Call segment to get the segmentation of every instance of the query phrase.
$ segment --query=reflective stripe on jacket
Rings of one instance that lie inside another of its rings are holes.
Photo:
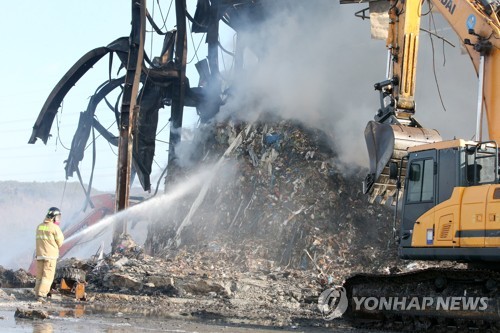
[[[36,260],[53,259],[57,259],[59,256],[59,249],[62,244],[64,240],[64,236],[59,226],[53,223],[52,219],[45,219],[44,222],[38,225],[36,232]]]

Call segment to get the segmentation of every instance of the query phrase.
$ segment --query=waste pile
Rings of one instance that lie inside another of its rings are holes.
[[[341,284],[346,277],[357,272],[390,272],[399,264],[393,232],[392,211],[387,207],[369,204],[361,189],[362,169],[341,164],[327,134],[315,129],[309,129],[291,121],[277,121],[272,123],[235,124],[228,123],[204,129],[202,145],[189,156],[198,166],[204,163],[213,167],[213,177],[207,177],[201,187],[178,202],[158,221],[150,225],[146,243],[142,247],[126,236],[116,252],[87,262],[75,261],[66,264],[87,271],[87,290],[93,307],[124,312],[123,304],[134,308],[132,312],[150,314],[160,311],[186,316],[217,319],[224,318],[245,322],[276,326],[293,325],[328,325],[317,309],[319,294],[329,286]]]
[[[233,262],[232,257],[239,254],[231,254],[219,244],[211,243],[202,251],[197,247],[187,246],[165,258],[153,257],[144,253],[140,247],[135,246],[118,253],[110,254],[97,261],[70,261],[65,265],[73,265],[87,271],[86,289],[90,296],[89,301],[93,307],[100,310],[139,313],[147,315],[180,315],[186,317],[208,319],[227,319],[243,323],[280,326],[307,324],[320,321],[321,317],[317,310],[317,299],[321,291],[318,284],[318,277],[316,273],[309,271],[289,269],[263,269],[251,270],[243,268]]]

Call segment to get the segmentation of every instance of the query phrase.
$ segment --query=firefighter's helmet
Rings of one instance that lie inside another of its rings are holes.
[[[46,217],[52,219],[58,215],[61,215],[61,211],[56,207],[50,207],[48,211]]]

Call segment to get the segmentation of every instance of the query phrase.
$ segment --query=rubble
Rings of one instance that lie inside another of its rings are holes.
[[[340,283],[351,271],[364,270],[380,270],[390,262],[396,260],[396,252],[392,232],[392,211],[382,206],[369,204],[361,191],[362,170],[354,166],[343,165],[337,158],[331,138],[321,131],[307,128],[292,121],[279,121],[250,124],[225,123],[214,128],[213,139],[206,144],[205,149],[213,159],[223,156],[226,168],[218,174],[196,211],[191,217],[190,226],[182,229],[184,218],[193,206],[188,203],[181,205],[163,221],[152,226],[146,245],[149,253],[155,256],[166,256],[187,246],[191,251],[202,251],[216,247],[237,264],[249,270],[261,269],[266,270],[282,267],[304,270],[313,270],[323,275],[324,279]],[[180,235],[180,242],[172,235]]]
[[[18,269],[20,270],[15,271],[8,269],[6,269],[2,266],[0,266],[0,288],[5,288],[22,287],[20,288],[30,287],[34,286],[35,282],[35,277],[33,276],[23,269]]]
[[[119,243],[116,252],[87,260],[70,259],[59,262],[58,267],[72,267],[86,272],[87,307],[103,311],[127,312],[209,319],[274,326],[320,326],[339,325],[324,320],[317,307],[318,295],[329,286],[339,285],[350,275],[360,272],[391,273],[419,268],[433,263],[405,262],[397,258],[397,248],[394,240],[392,211],[383,206],[369,203],[361,191],[362,170],[341,164],[338,160],[329,137],[320,131],[306,128],[291,121],[278,121],[273,123],[239,124],[229,123],[206,129],[204,149],[191,156],[198,163],[222,165],[212,181],[207,181],[202,189],[182,200],[158,222],[151,224],[145,246],[137,244],[126,234]]]
[[[135,312],[154,313],[159,310],[182,316],[227,319],[277,326],[301,324],[328,326],[317,309],[318,295],[329,286],[342,283],[345,278],[355,272],[392,271],[399,263],[393,238],[392,212],[386,207],[369,204],[361,191],[362,170],[340,164],[328,136],[320,131],[306,128],[291,121],[278,121],[273,123],[239,124],[230,123],[204,128],[204,149],[191,156],[197,165],[205,163],[218,166],[217,174],[197,191],[180,202],[160,220],[150,226],[146,244],[142,248],[126,236],[117,252],[86,262],[72,262],[72,266],[87,270],[87,289],[93,307],[124,312],[123,305]]]
[[[32,310],[20,309],[18,308],[15,313],[14,315],[16,318],[31,319],[46,319],[50,317],[46,311],[38,310]]]

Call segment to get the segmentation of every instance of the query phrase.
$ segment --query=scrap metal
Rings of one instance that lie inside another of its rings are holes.
[[[131,174],[136,175],[145,191],[151,191],[150,175],[155,151],[155,141],[158,122],[158,111],[165,106],[171,106],[171,120],[172,124],[170,137],[169,164],[175,161],[175,144],[180,141],[179,129],[182,125],[182,108],[186,106],[195,107],[202,123],[207,122],[218,112],[221,104],[221,86],[218,65],[218,41],[219,19],[236,31],[248,29],[249,23],[264,20],[263,4],[268,1],[234,1],[222,0],[218,1],[198,0],[197,7],[194,18],[186,11],[185,0],[176,0],[177,14],[177,29],[166,32],[161,31],[147,12],[147,18],[154,30],[158,33],[164,35],[164,46],[160,55],[151,60],[143,50],[144,62],[141,72],[140,79],[142,87],[138,95],[140,99],[133,148],[132,158],[133,164]],[[45,102],[33,127],[33,131],[28,143],[34,144],[38,138],[47,144],[53,122],[61,104],[72,87],[98,62],[108,54],[110,58],[110,71],[114,54],[118,57],[122,68],[127,68],[127,62],[131,48],[128,37],[121,37],[106,46],[93,49],[80,58],[67,72],[56,85]],[[84,151],[90,136],[90,131],[96,129],[111,145],[118,145],[118,137],[105,128],[95,117],[95,111],[98,104],[104,100],[115,115],[119,125],[120,113],[117,102],[113,107],[107,100],[107,96],[116,89],[124,89],[125,76],[114,79],[110,79],[99,86],[89,102],[86,111],[82,111],[65,167],[66,180],[76,172],[82,182],[78,167],[84,156]],[[195,65],[200,72],[200,87],[190,87],[189,80],[185,75],[187,49],[185,17],[191,20],[194,33],[206,33],[209,53],[207,58]],[[92,183],[92,175],[87,191],[89,196]],[[131,28],[137,30],[135,19]]]

